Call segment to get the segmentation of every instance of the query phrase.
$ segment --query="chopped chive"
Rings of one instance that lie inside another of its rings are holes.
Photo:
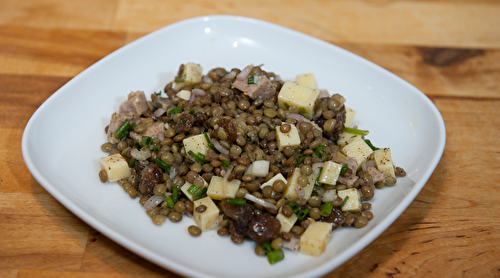
[[[144,148],[148,148],[152,141],[152,138],[148,136],[142,136],[142,139],[140,145]]]
[[[129,163],[129,167],[134,167],[135,163],[136,163],[136,159],[134,158],[132,158]]]
[[[320,210],[320,215],[325,216],[323,217],[328,217],[330,215],[333,208],[333,203],[331,202],[327,202],[323,204]]]
[[[297,218],[300,220],[304,219],[308,214],[310,210],[311,209],[307,208],[303,210],[302,210],[297,213]]]
[[[173,208],[174,207],[174,203],[172,197],[168,195],[165,195],[165,199],[167,203],[167,205],[169,208]]]
[[[348,165],[346,164],[345,163],[342,167],[339,175],[341,175],[345,174],[348,169]]]
[[[206,160],[204,159],[204,155],[200,153],[196,154],[194,152],[190,150],[189,152],[188,150],[188,154],[195,159],[198,163],[202,164],[206,163]]]
[[[315,181],[315,186],[320,187],[322,186],[320,182],[319,183],[319,179],[321,174],[322,169],[321,167],[318,175]]]
[[[216,149],[213,143],[212,144],[210,139],[211,138],[209,138],[207,133],[205,131],[204,136],[205,138],[209,147],[213,150],[218,154],[220,154],[220,151]]]
[[[226,160],[222,159],[221,161],[223,167],[224,165],[224,168],[229,169],[230,169],[230,163]]]
[[[306,113],[307,115],[307,110],[306,112],[305,108],[301,107],[299,108],[299,112],[298,112],[300,115],[305,116]]]
[[[227,200],[228,204],[243,206],[246,204],[246,200],[244,199],[238,199],[232,198],[228,198]]]
[[[116,130],[115,134],[118,139],[123,139],[128,133],[128,131],[131,125],[128,119]]]
[[[134,130],[137,125],[136,123],[131,123],[131,128],[130,126],[131,130]]]
[[[286,102],[285,101],[284,106],[287,108],[285,109],[289,109],[290,105]]]
[[[247,84],[254,84],[254,77],[248,77],[247,82]]]
[[[161,90],[157,93],[155,90],[154,95],[159,96],[161,95]]]
[[[265,253],[269,253],[272,249],[270,242],[271,241],[266,241],[262,243],[262,246]]]
[[[184,76],[176,76],[174,80],[176,82],[185,82],[185,78],[187,77]]]
[[[207,190],[207,187],[204,187],[198,191],[194,196],[193,199],[196,200],[197,200],[203,197],[205,194]]]
[[[365,142],[373,151],[378,150],[380,149],[374,146],[373,145],[369,139],[366,139],[364,140]]]
[[[341,205],[340,206],[341,210],[342,209],[344,205],[345,205],[349,198],[349,196],[346,196],[343,201]]]
[[[172,198],[174,205],[178,200],[178,187],[174,185],[172,188]]]
[[[268,253],[267,256],[269,263],[272,265],[278,262],[283,260],[284,258],[284,253],[281,248],[276,250],[273,250]]]
[[[168,117],[172,117],[171,116],[182,111],[182,107],[178,107],[180,106],[174,108],[168,112]]]
[[[346,127],[345,126],[344,131],[352,134],[361,135],[368,135],[369,133],[369,131],[367,130],[363,130],[352,128]]]
[[[141,146],[138,139],[134,141],[134,147],[138,149],[141,149]]]
[[[290,201],[286,203],[288,204],[286,205],[290,206],[293,212],[296,213],[300,210],[300,207],[294,202],[293,201]]]
[[[324,149],[324,145],[319,145],[315,150],[315,157],[320,158],[322,157],[321,151]]]
[[[193,109],[189,111],[189,115],[190,113],[191,115],[195,113],[195,110]]]
[[[165,173],[169,173],[170,171],[170,165],[169,165],[164,161],[160,158],[157,158],[156,163],[159,167],[165,171]]]
[[[304,156],[300,158],[295,160],[294,163],[295,167],[296,167],[302,163],[304,163],[305,158],[309,157],[311,156]]]
[[[192,195],[194,195],[199,189],[196,185],[192,184],[194,185],[191,185],[187,191]]]
[[[160,149],[158,145],[156,144],[154,144],[153,149],[154,152],[157,153],[161,150]]]

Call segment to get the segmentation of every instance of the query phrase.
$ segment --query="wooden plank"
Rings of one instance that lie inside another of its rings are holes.
[[[21,269],[16,277],[19,278],[34,278],[32,277],[41,278],[63,278],[67,277],[76,278],[116,278],[129,277],[127,278],[134,277],[145,277],[143,276],[134,276],[125,274],[111,273],[88,273],[69,271],[64,271],[42,270],[37,270]]]

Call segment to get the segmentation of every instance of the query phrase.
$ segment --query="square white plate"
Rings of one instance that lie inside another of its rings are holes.
[[[408,206],[426,183],[440,159],[445,145],[445,126],[439,111],[424,94],[400,78],[364,59],[328,43],[283,27],[254,19],[231,16],[210,16],[185,20],[158,30],[119,49],[79,74],[45,101],[34,114],[26,126],[22,140],[22,149],[25,163],[36,180],[60,202],[81,219],[121,245],[159,265],[184,275],[199,277],[308,277],[319,276],[336,268],[365,247],[384,231]],[[188,218],[177,224],[168,221],[159,227],[154,225],[136,200],[131,200],[118,184],[102,184],[98,178],[98,159],[104,155],[100,150],[100,145],[105,142],[104,128],[109,122],[110,117],[130,91],[143,90],[148,95],[163,88],[174,77],[179,65],[188,62],[200,63],[205,71],[214,67],[241,68],[249,64],[264,64],[264,69],[278,74],[285,80],[293,80],[297,74],[314,72],[320,87],[346,96],[347,105],[359,111],[353,124],[370,131],[368,137],[377,147],[390,147],[396,165],[405,168],[408,178],[400,179],[395,187],[378,190],[372,202],[374,218],[364,229],[344,228],[334,231],[324,254],[316,258],[285,250],[285,260],[271,267],[265,257],[257,257],[253,251],[254,243],[248,241],[241,245],[235,245],[226,237],[219,237],[214,230],[196,238],[189,236],[186,228],[194,222]]]

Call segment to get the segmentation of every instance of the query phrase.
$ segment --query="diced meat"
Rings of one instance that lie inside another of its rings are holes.
[[[276,94],[276,90],[274,86],[267,76],[264,75],[254,76],[254,84],[248,84],[248,78],[251,77],[250,73],[253,66],[249,65],[242,70],[236,77],[235,83],[233,81],[232,87],[240,90],[251,99],[261,99],[266,100],[270,98]]]
[[[164,136],[165,126],[163,122],[155,122],[147,127],[146,131],[142,133],[138,133],[134,132],[135,131],[130,132],[130,136],[132,139],[141,141],[143,135],[144,136],[148,136],[154,139],[158,139],[163,140]]]
[[[123,102],[120,106],[119,109],[118,114],[129,113],[131,112],[140,115],[147,110],[148,110],[147,101],[144,92],[140,91],[135,91],[137,92],[132,92],[128,94],[128,100]]]
[[[121,114],[114,113],[111,118],[107,133],[107,139],[109,143],[115,144],[119,142],[121,140],[116,137],[115,132],[127,119],[131,123],[135,122],[136,123],[138,122],[139,118],[137,114],[130,112],[129,113],[125,113]]]
[[[367,171],[372,177],[374,183],[385,180],[385,177],[383,173],[379,171],[374,167],[367,167]]]

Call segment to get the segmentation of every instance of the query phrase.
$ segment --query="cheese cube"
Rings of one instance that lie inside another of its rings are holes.
[[[216,228],[220,224],[219,217],[219,210],[211,198],[207,196],[201,199],[195,200],[194,203],[193,219],[197,226],[203,231],[210,230]],[[196,208],[201,205],[204,205],[208,208],[203,212],[196,212]]]
[[[355,117],[357,113],[357,111],[352,108],[345,106],[346,114],[345,127],[351,127],[353,120]]]
[[[285,232],[289,232],[297,220],[298,218],[294,212],[290,217],[287,217],[282,214],[282,208],[280,208],[277,215],[276,214],[276,219],[278,219],[280,221],[281,225],[280,233]]]
[[[266,182],[264,183],[260,186],[261,188],[262,189],[267,186],[273,186],[274,182],[278,180],[282,180],[286,185],[287,181],[281,173],[279,173],[272,178]]]
[[[279,107],[283,109],[287,109],[291,106],[295,105],[299,107],[299,112],[305,117],[312,120],[314,113],[314,106],[317,99],[319,95],[319,90],[310,88],[306,86],[300,85],[294,82],[286,81],[283,85],[279,93],[278,98],[278,103]]]
[[[383,148],[385,149],[381,149],[374,151],[373,156],[378,170],[388,176],[395,178],[395,175],[393,163],[390,149],[388,148]]]
[[[373,153],[373,151],[360,136],[357,136],[347,143],[341,150],[342,153],[347,156],[352,157],[355,159],[358,164],[358,169],[361,165],[361,163]]]
[[[285,133],[281,132],[280,127],[278,126],[276,127],[277,141],[279,150],[282,151],[284,147],[288,146],[292,146],[293,147],[298,146],[301,144],[300,137],[298,131],[298,130],[295,125],[291,124],[290,123],[291,128],[289,132]]]
[[[333,202],[337,197],[336,189],[332,189],[328,190],[325,190],[322,195],[321,198],[323,202]]]
[[[192,184],[188,182],[184,182],[186,183],[180,188],[181,190],[186,196],[189,200],[194,201],[194,195],[190,194],[188,191],[188,190],[192,185]],[[205,180],[204,183],[204,187],[208,186],[208,184]]]
[[[307,255],[316,256],[316,257],[322,254],[325,250],[326,246],[329,242],[332,229],[332,225],[330,223],[320,222],[312,222],[304,232],[300,238],[300,252]]]
[[[306,86],[313,89],[318,89],[318,87],[314,74],[310,73],[309,74],[305,74],[297,75],[295,80],[295,84],[296,83],[300,85]]]
[[[342,148],[346,146],[351,141],[355,138],[357,137],[361,137],[361,135],[357,135],[347,132],[343,131],[339,136],[339,137],[336,142],[339,147]]]
[[[224,178],[217,176],[213,176],[208,187],[207,194],[209,197],[215,200],[221,200],[224,198],[234,198],[237,191],[241,182],[239,179],[235,179],[229,182],[228,180],[224,185]]]
[[[342,208],[342,211],[351,212],[359,212],[361,209],[361,198],[359,190],[354,188],[350,188],[352,189],[347,189],[338,191],[337,194],[339,198],[345,199],[348,195],[348,199]]]
[[[108,182],[114,182],[119,180],[125,178],[129,177],[131,173],[127,161],[119,154],[115,154],[109,156],[100,158],[99,163],[100,161],[100,168],[105,171],[108,177]]]
[[[246,174],[253,175],[257,177],[265,177],[268,175],[269,171],[270,162],[266,160],[260,160],[258,161],[254,161],[247,169],[245,173]]]
[[[310,176],[309,175],[308,181],[308,185],[304,187],[303,186],[304,194],[304,195],[303,199],[307,200],[311,197],[314,187],[316,180],[320,174],[321,168],[316,168]]]
[[[192,151],[196,154],[200,153],[204,155],[206,155],[208,150],[209,149],[207,140],[205,139],[204,134],[201,134],[197,135],[191,136],[183,140],[183,142],[186,154],[190,151]]]
[[[331,185],[336,185],[336,183],[343,165],[330,161],[326,161],[322,170],[319,180],[320,183]]]
[[[292,175],[288,179],[287,183],[287,187],[284,192],[283,196],[285,199],[293,201],[299,199],[299,197],[297,193],[297,188],[299,185],[297,181],[297,179],[301,176],[300,169],[301,168],[295,168]]]
[[[200,65],[192,63],[187,63],[184,65],[184,69],[180,76],[185,80],[182,82],[174,82],[174,89],[177,90],[187,85],[191,85],[200,83],[202,78],[202,68]]]
[[[189,100],[191,96],[191,91],[186,90],[182,90],[180,91],[175,95],[178,97],[185,100]]]

